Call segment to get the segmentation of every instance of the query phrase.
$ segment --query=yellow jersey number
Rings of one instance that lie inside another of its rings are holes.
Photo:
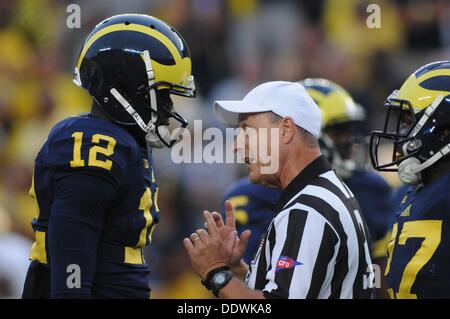
[[[102,168],[107,170],[111,170],[112,165],[112,161],[108,159],[106,160],[100,160],[96,158],[98,153],[102,154],[106,156],[111,156],[114,152],[114,148],[116,144],[116,140],[112,137],[100,134],[94,134],[92,137],[92,143],[98,144],[102,141],[106,141],[108,146],[104,147],[98,145],[92,146],[89,150],[88,162],[88,166]],[[73,158],[70,162],[70,167],[74,168],[79,167],[85,167],[85,161],[81,157],[81,151],[83,135],[83,132],[74,132],[72,136],[74,140],[73,154]]]
[[[235,213],[234,211],[236,221],[240,224],[242,225],[246,225],[249,221],[249,217],[247,212],[244,208],[249,203],[249,199],[248,196],[244,195],[237,195],[239,196],[234,196],[228,199],[231,203],[235,209]]]
[[[437,249],[441,241],[442,231],[442,220],[418,220],[416,221],[409,221],[404,223],[396,244],[396,240],[398,229],[398,222],[393,227],[392,234],[390,242],[387,247],[388,251],[388,260],[386,268],[385,275],[389,274],[393,251],[395,245],[405,245],[409,238],[424,238],[420,247],[404,269],[398,292],[394,292],[393,289],[388,289],[391,298],[406,299],[406,298],[413,299],[417,298],[416,294],[411,293],[411,289],[413,285],[418,273],[431,258]]]
[[[116,144],[116,140],[112,137],[100,134],[94,134],[92,137],[92,143],[98,144],[102,141],[106,141],[108,146],[104,147],[97,145],[93,146],[89,149],[88,166],[95,167],[99,167],[107,170],[111,170],[112,164],[112,160],[101,160],[97,159],[97,154],[102,154],[106,156],[110,156],[114,154],[114,148]],[[153,204],[151,190],[147,187],[140,200],[139,210],[143,212],[146,223],[141,232],[136,247],[144,247],[147,240],[147,229],[152,225],[153,219],[151,215],[150,210]],[[83,132],[74,132],[72,136],[74,140],[73,154],[73,158],[70,162],[70,166],[74,168],[79,167],[85,167],[85,161],[81,157],[81,151],[83,135]],[[156,202],[157,201],[158,189],[156,189],[155,196],[155,208],[158,210]],[[154,230],[154,226],[149,235],[149,240],[150,242]],[[153,173],[152,178],[154,182]]]

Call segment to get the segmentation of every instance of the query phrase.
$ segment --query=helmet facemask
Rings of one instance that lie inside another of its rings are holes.
[[[363,133],[362,127],[364,122],[362,121],[354,120],[350,121],[334,124],[328,126],[323,129],[323,136],[328,136],[332,142],[335,150],[338,156],[334,156],[333,160],[331,163],[333,167],[341,178],[346,179],[352,176],[353,172],[357,169],[363,167],[365,162],[365,158],[364,154],[366,149],[366,139]]]
[[[353,171],[354,167],[348,167],[348,162],[342,159],[333,141],[326,133],[322,132],[319,141],[318,139],[321,152],[333,166],[333,168],[336,172],[341,178],[346,179],[350,177]]]
[[[152,114],[151,119],[151,123],[154,123],[153,127],[154,129],[149,131],[146,135],[145,138],[148,144],[153,147],[160,148],[165,146],[171,148],[174,144],[180,140],[184,130],[188,124],[187,120],[185,119],[173,109],[173,103],[170,97],[170,91],[167,89],[156,90],[157,98],[157,109],[150,108]],[[169,126],[174,127],[171,134],[168,128]]]
[[[419,151],[417,142],[410,138],[407,137],[417,121],[417,117],[421,114],[415,114],[413,107],[409,101],[395,98],[399,93],[396,89],[388,98],[384,105],[387,110],[383,131],[374,131],[371,136],[369,146],[372,164],[377,171],[384,171],[395,172],[398,170],[395,166],[405,159],[412,156]],[[380,144],[388,145],[392,146],[392,158],[390,162],[383,164],[379,164],[378,148]],[[407,153],[402,150],[403,145],[411,140],[412,143]],[[412,147],[416,148],[414,151]]]
[[[195,97],[195,88],[193,80],[193,76],[189,76],[189,87],[182,86],[163,81],[155,82],[155,78],[149,53],[146,49],[142,55],[145,64],[148,81],[148,85],[139,87],[138,91],[135,96],[141,97],[139,100],[145,101],[145,108],[148,112],[141,116],[125,97],[115,88],[111,88],[110,92],[119,103],[132,117],[141,130],[145,133],[145,139],[148,145],[157,148],[161,148],[165,146],[169,148],[173,146],[180,138],[184,129],[189,124],[182,116],[173,110],[173,104],[170,98],[170,94],[174,94],[189,97]],[[174,119],[180,126],[174,129],[172,135],[167,128],[170,119]]]

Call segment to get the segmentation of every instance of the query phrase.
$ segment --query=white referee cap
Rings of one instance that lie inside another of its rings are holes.
[[[219,120],[223,123],[230,126],[238,126],[238,118],[240,113],[255,113],[271,111],[276,114],[282,117],[290,116],[294,121],[296,125],[302,128],[318,138],[321,130],[321,112],[319,108],[306,91],[302,85],[296,82],[278,81],[274,81],[261,84],[250,91],[242,100],[236,101],[214,101],[214,110]]]

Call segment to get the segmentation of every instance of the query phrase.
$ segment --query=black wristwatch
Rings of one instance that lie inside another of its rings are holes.
[[[232,278],[233,276],[232,272],[230,271],[228,266],[223,266],[225,267],[220,267],[210,271],[207,276],[205,280],[201,282],[207,289],[212,291],[215,296],[218,297],[218,294],[219,290],[226,286]]]

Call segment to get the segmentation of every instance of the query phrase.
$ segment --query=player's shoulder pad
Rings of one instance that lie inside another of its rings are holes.
[[[376,172],[368,170],[358,170],[353,173],[353,174],[351,178],[360,182],[364,184],[365,187],[371,187],[375,188],[380,189],[390,190],[391,188],[387,182],[381,175]]]
[[[47,140],[38,156],[45,164],[65,169],[91,169],[109,171],[114,171],[123,170],[130,165],[141,159],[141,150],[134,138],[127,132],[123,129],[111,123],[88,114],[67,118],[56,124],[51,130]]]
[[[250,184],[251,186],[251,183],[248,178],[242,178],[234,182],[226,189],[225,194],[225,198],[236,195],[236,194],[240,194],[244,192],[246,193],[248,190]]]

